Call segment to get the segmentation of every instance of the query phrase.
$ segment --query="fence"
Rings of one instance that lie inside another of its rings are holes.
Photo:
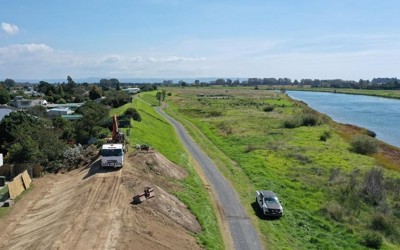
[[[17,197],[25,190],[29,188],[32,181],[28,173],[29,172],[25,170],[22,174],[17,175],[14,179],[14,180],[8,183],[8,187],[9,195],[11,199],[15,199]]]

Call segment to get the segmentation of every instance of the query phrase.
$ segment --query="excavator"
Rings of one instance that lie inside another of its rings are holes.
[[[110,167],[119,168],[123,166],[124,160],[125,142],[125,138],[123,133],[119,131],[117,115],[113,115],[113,124],[112,137],[111,139],[107,141],[107,143],[102,146],[101,153],[101,166],[104,167]]]

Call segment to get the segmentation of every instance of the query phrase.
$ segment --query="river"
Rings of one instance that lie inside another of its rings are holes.
[[[356,125],[365,128],[374,132],[377,134],[377,138],[389,144],[400,147],[400,100],[376,97],[360,95],[355,95],[319,92],[295,91],[287,91],[287,94],[292,98],[296,100],[300,100],[308,104],[308,106],[320,112],[328,115],[337,122]]]

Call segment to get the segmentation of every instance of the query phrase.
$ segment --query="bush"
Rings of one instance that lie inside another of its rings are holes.
[[[325,141],[329,138],[331,138],[331,131],[324,131],[322,135],[320,137],[320,141]]]
[[[351,151],[356,153],[364,155],[368,155],[376,153],[378,150],[378,146],[376,140],[368,136],[364,135],[356,135],[351,142]]]
[[[387,216],[381,213],[377,213],[379,214],[375,214],[372,219],[370,224],[370,228],[376,231],[380,231],[384,233],[389,236],[390,235],[394,234],[396,230],[395,226],[392,223],[391,219]]]
[[[274,106],[272,105],[266,105],[265,107],[264,105],[263,111],[268,112],[270,112],[274,110]]]
[[[345,209],[341,205],[336,202],[329,202],[331,203],[327,203],[322,209],[322,213],[334,220],[339,222],[343,222],[344,221],[345,213]]]
[[[373,232],[369,232],[365,234],[363,238],[363,245],[365,245],[367,247],[375,249],[380,249],[382,244],[382,237],[377,233]]]
[[[362,191],[366,200],[371,204],[376,206],[377,205],[384,201],[386,197],[384,184],[383,179],[383,173],[381,169],[375,168],[373,168],[365,174],[364,185]]]
[[[287,119],[283,121],[283,127],[286,128],[295,128],[300,126],[298,119],[297,119],[294,117]]]
[[[134,108],[129,108],[123,113],[126,115],[130,117],[134,120],[137,121],[141,121],[141,117],[138,111]]]
[[[301,118],[301,125],[304,126],[315,126],[319,124],[319,117],[316,115],[309,113],[305,114],[303,114]]]

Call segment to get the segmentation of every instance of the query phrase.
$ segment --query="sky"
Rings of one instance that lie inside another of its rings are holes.
[[[213,77],[229,78],[266,77],[301,79],[344,79],[348,80],[371,79],[375,77],[400,77],[400,1],[396,0],[216,0],[43,0],[0,0],[0,79],[65,79],[69,74],[72,78],[99,77],[122,78],[190,78]]]

